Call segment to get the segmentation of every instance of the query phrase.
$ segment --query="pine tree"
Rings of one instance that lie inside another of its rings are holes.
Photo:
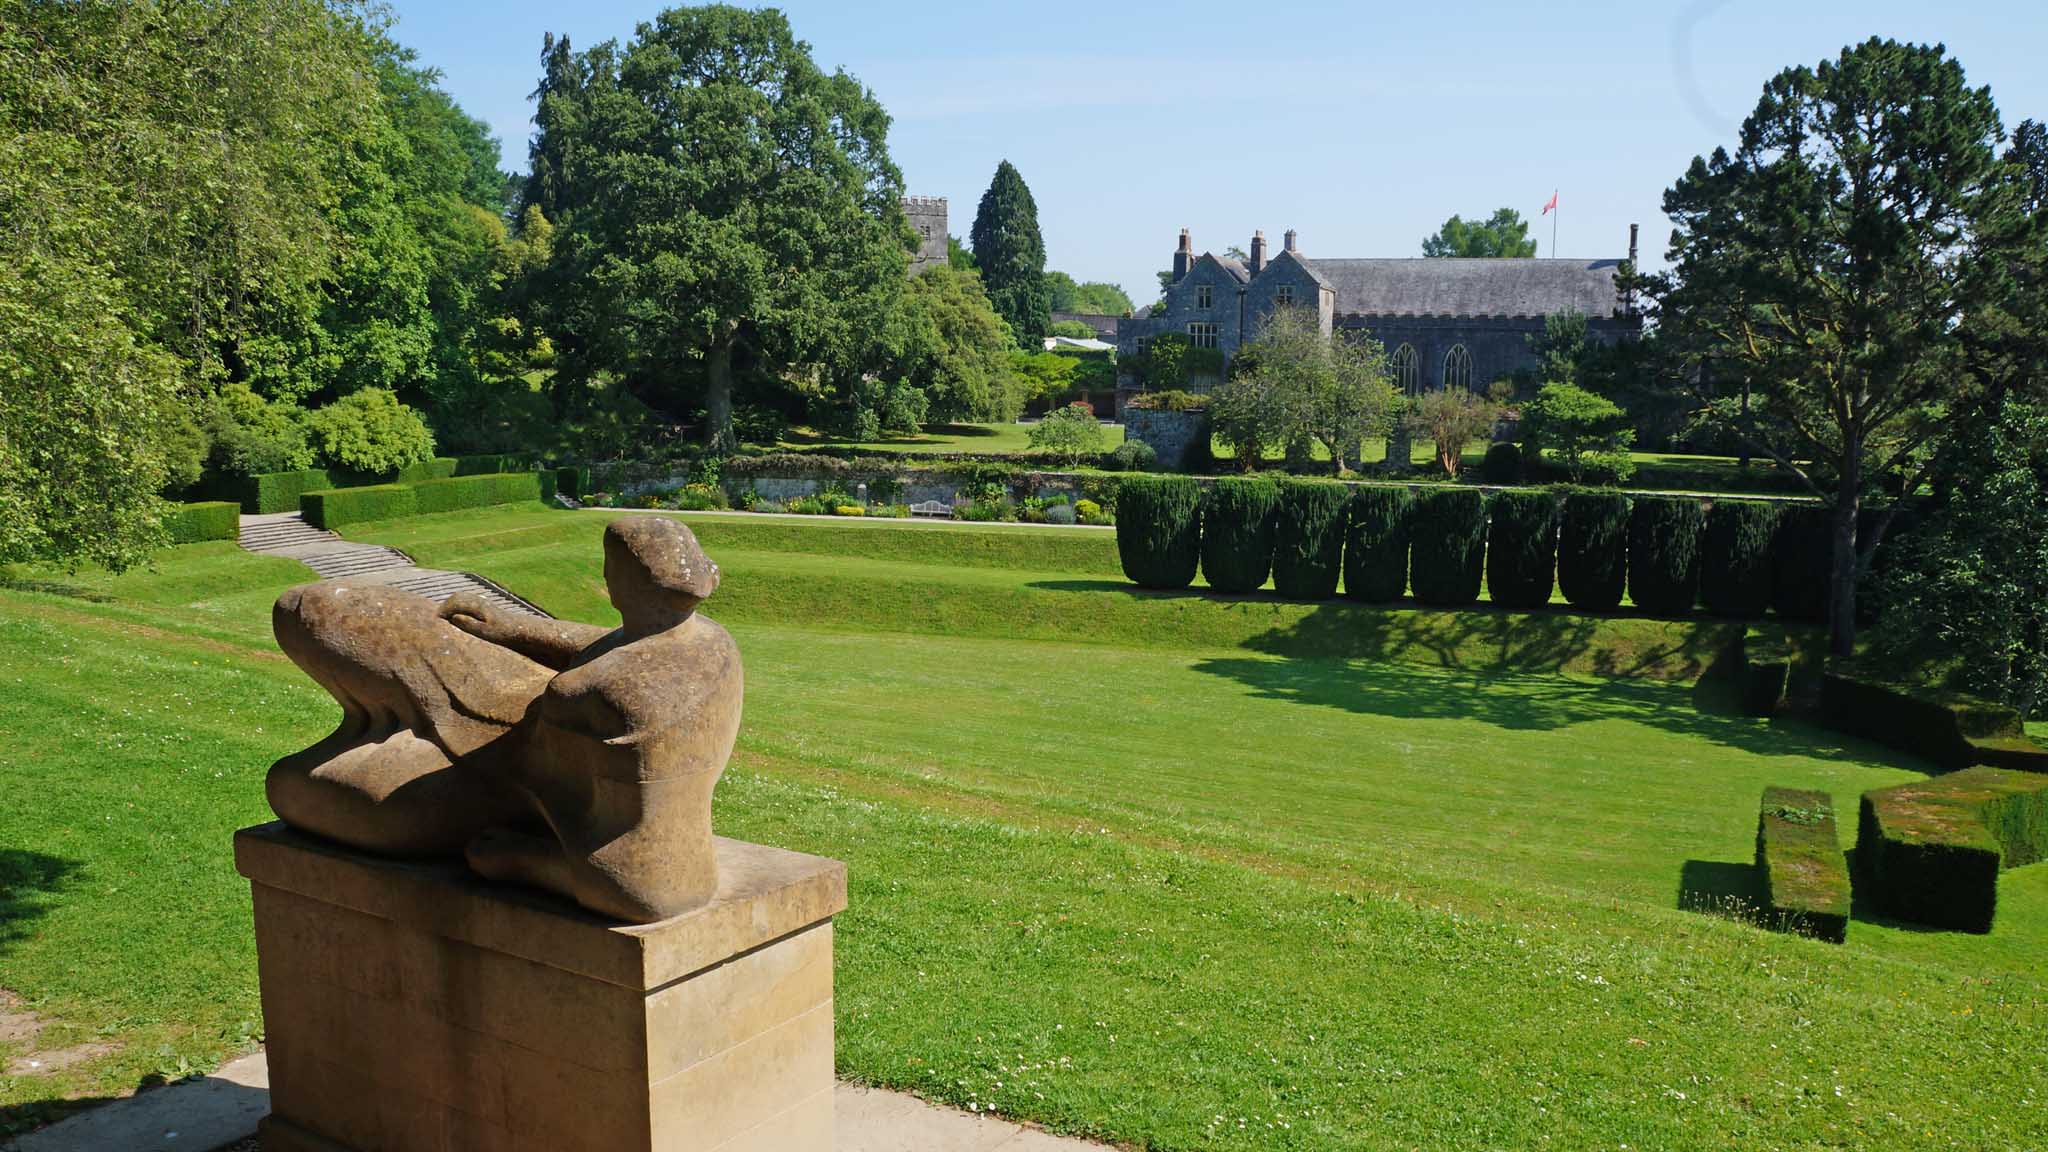
[[[997,314],[1003,317],[1021,344],[1042,339],[1050,322],[1050,295],[1044,278],[1045,250],[1032,195],[1016,168],[1004,159],[981,200],[970,234],[970,243],[988,295]]]

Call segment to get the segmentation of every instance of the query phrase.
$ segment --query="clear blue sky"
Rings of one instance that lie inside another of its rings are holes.
[[[1534,220],[1554,189],[1561,198],[1557,252],[1572,257],[1622,256],[1629,222],[1644,224],[1644,263],[1659,265],[1669,233],[1660,196],[1694,156],[1731,141],[1766,80],[1785,65],[1815,62],[1871,35],[1946,43],[1978,85],[1989,84],[2007,123],[2048,118],[2048,70],[2040,66],[2048,6],[2034,3],[1771,0],[1474,3],[1044,2],[1026,5],[801,0],[781,5],[824,68],[844,68],[870,87],[894,117],[889,146],[913,193],[949,197],[952,232],[963,237],[996,164],[1006,157],[1022,171],[1038,203],[1051,268],[1122,284],[1140,306],[1152,300],[1181,226],[1191,227],[1198,252],[1296,228],[1308,256],[1408,256],[1452,212],[1482,216],[1505,204]],[[395,0],[398,39],[445,73],[445,85],[467,110],[491,123],[503,141],[507,167],[523,171],[542,33],[567,33],[578,47],[630,36],[659,0]],[[1552,255],[1550,220],[1536,225],[1542,255]]]

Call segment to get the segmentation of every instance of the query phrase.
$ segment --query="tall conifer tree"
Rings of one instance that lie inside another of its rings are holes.
[[[1050,322],[1050,295],[1044,275],[1045,248],[1032,195],[1017,169],[1006,160],[1001,162],[979,205],[970,234],[970,243],[988,295],[997,314],[1003,317],[1021,344],[1043,338]]]

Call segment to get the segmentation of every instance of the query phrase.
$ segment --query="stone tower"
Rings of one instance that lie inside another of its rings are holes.
[[[919,247],[911,262],[909,270],[912,276],[931,266],[948,263],[949,259],[948,244],[948,201],[943,197],[906,196],[902,200],[902,207],[911,224],[920,236]]]

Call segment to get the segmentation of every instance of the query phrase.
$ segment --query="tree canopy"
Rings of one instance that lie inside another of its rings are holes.
[[[1515,209],[1504,207],[1496,210],[1486,221],[1466,221],[1459,215],[1451,216],[1434,235],[1424,238],[1421,249],[1425,257],[1488,257],[1531,258],[1537,254],[1537,242],[1528,236],[1528,224]]]
[[[1077,282],[1065,272],[1047,271],[1045,275],[1050,311],[1122,316],[1135,310],[1132,302],[1119,286],[1105,282]]]
[[[1038,222],[1035,202],[1019,171],[1006,160],[1001,162],[980,202],[970,233],[970,243],[990,301],[1019,341],[1039,340],[1046,333],[1051,307],[1045,272],[1045,248]]]

